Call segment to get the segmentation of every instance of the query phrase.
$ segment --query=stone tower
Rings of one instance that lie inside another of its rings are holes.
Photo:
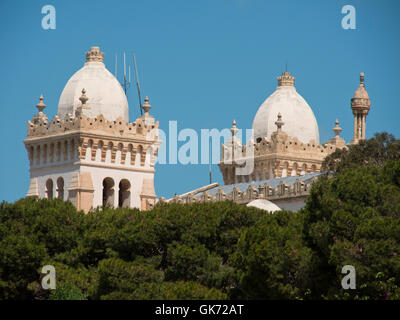
[[[304,99],[296,90],[294,85],[295,79],[289,72],[284,72],[278,78],[278,86],[275,92],[269,96],[259,108],[253,121],[253,138],[246,145],[242,145],[241,141],[236,135],[238,131],[235,120],[231,129],[232,138],[227,141],[226,145],[222,144],[221,161],[219,165],[225,184],[231,184],[302,175],[320,172],[322,163],[326,156],[341,148],[345,147],[345,141],[338,135],[341,131],[338,120],[334,129],[335,137],[325,144],[319,144],[319,135],[318,124],[311,108]],[[244,170],[245,166],[249,170]]]
[[[371,102],[368,95],[364,82],[364,73],[360,73],[360,84],[358,88],[357,88],[351,101],[351,107],[354,117],[354,131],[353,140],[348,144],[356,144],[361,140],[365,140],[366,118],[369,112]]]
[[[150,209],[154,205],[156,198],[154,187],[154,166],[160,143],[158,136],[158,124],[149,113],[151,106],[147,97],[142,107],[144,114],[133,122],[129,122],[129,113],[128,104],[125,94],[116,78],[107,70],[103,62],[103,54],[98,47],[93,47],[86,54],[86,64],[70,78],[61,95],[57,114],[50,122],[44,112],[45,106],[42,95],[37,106],[38,112],[28,124],[27,137],[24,141],[30,161],[30,186],[27,196],[42,198],[58,198],[71,201],[78,209],[87,212],[92,208],[108,204],[113,207],[136,207],[142,210]]]

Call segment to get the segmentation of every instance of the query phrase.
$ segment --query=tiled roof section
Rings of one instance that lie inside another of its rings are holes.
[[[207,190],[208,194],[211,196],[215,196],[220,188],[225,194],[231,194],[233,190],[236,186],[242,192],[246,191],[250,185],[254,185],[257,189],[259,185],[267,183],[273,188],[275,188],[282,182],[289,186],[295,183],[297,179],[300,179],[306,184],[311,181],[315,177],[323,175],[325,173],[318,172],[314,172],[316,173],[311,173],[303,175],[297,176],[292,176],[281,178],[271,179],[241,183],[227,185],[221,186],[217,186],[211,189]],[[195,194],[195,198],[200,198],[203,193],[204,192],[200,192]]]

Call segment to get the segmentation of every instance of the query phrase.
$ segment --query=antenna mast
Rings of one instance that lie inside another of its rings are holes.
[[[124,89],[124,91],[126,96],[127,90],[130,86],[131,85],[130,78],[130,65],[129,68],[129,80],[126,79],[126,60],[125,51],[124,54],[124,76],[122,85]]]
[[[210,148],[209,164],[209,174],[210,184],[212,184],[212,173],[211,169],[212,161],[212,145],[211,143]]]
[[[142,106],[141,99],[140,86],[139,81],[137,68],[135,55],[133,51],[132,55],[133,53],[134,70],[135,74],[136,84],[138,92],[139,106],[141,116],[143,112],[141,106]]]

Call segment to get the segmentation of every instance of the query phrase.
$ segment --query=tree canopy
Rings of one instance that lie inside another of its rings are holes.
[[[285,211],[270,213],[230,202],[158,205],[150,211],[124,208],[100,208],[85,215],[68,201],[26,198],[12,203],[0,203],[0,299],[400,299],[400,168],[398,141],[389,135],[382,134],[334,155],[326,163],[335,165],[336,173],[321,177],[314,183],[304,208],[296,213]],[[41,286],[41,267],[52,264],[56,269],[57,289],[44,291]],[[345,264],[356,267],[356,290],[344,290],[340,284],[344,275],[340,272]]]

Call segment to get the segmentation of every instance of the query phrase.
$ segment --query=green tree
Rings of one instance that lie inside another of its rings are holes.
[[[242,234],[238,244],[238,250],[231,256],[231,263],[237,270],[240,281],[238,286],[241,293],[238,297],[249,299],[299,299],[307,296],[312,280],[313,273],[317,271],[314,267],[314,257],[311,249],[307,248],[302,239],[302,216],[291,212],[281,211],[265,217]]]

